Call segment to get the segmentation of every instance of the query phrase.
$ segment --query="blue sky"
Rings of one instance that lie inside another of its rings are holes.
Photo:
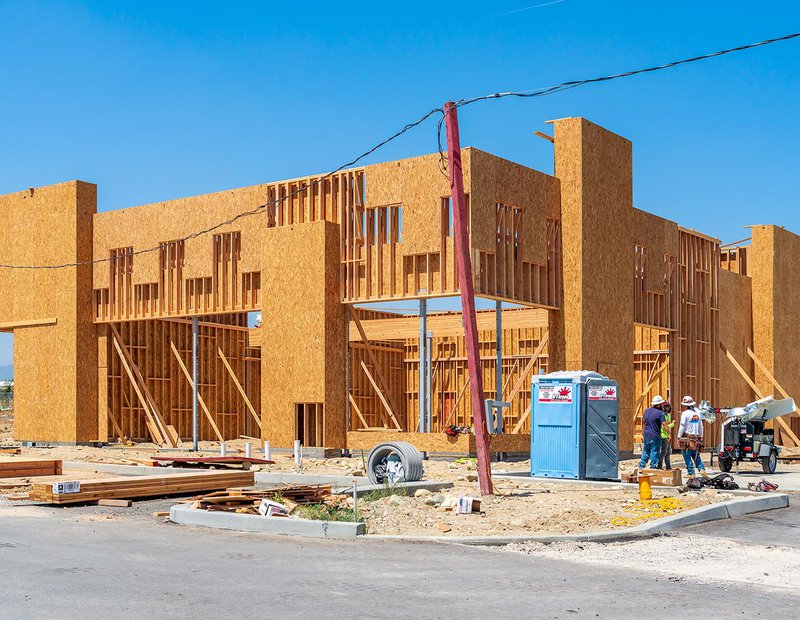
[[[546,0],[437,3],[390,3],[150,2],[4,2],[0,0],[0,60],[5,88],[0,103],[0,194],[76,178],[99,184],[99,208],[103,210],[330,170],[443,101],[503,90],[521,90],[650,65],[800,30],[800,5],[794,2],[706,1],[645,2],[566,0],[532,8]],[[462,142],[552,173],[552,145],[532,135],[548,119],[580,114],[634,141],[635,205],[731,242],[747,235],[743,225],[770,221],[800,232],[794,181],[800,166],[797,108],[800,97],[800,41],[793,41],[655,74],[586,87],[543,99],[490,101],[460,111]],[[371,162],[435,151],[435,122],[430,122],[375,154]],[[0,343],[0,363],[9,363],[8,337]]]

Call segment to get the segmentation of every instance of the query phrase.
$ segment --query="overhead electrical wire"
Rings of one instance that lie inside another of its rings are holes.
[[[509,97],[530,98],[546,96],[589,84],[604,82],[667,69],[691,63],[764,46],[800,37],[800,32],[778,37],[671,62],[665,64],[603,76],[566,82],[556,85],[524,91],[499,92],[456,101],[453,105],[457,108],[483,101]],[[441,114],[438,122],[437,139],[440,156],[440,165],[444,174],[446,161],[443,154],[441,131],[445,116],[444,107],[435,107],[416,120],[407,124],[401,129],[349,161],[280,198],[239,213],[231,218],[172,241],[186,241],[212,232],[246,217],[256,215],[320,183],[346,168],[353,166],[360,161],[411,130],[422,124],[437,112]],[[33,270],[60,269],[105,263],[116,259],[111,257],[67,263],[39,265],[0,264],[1,269]],[[162,244],[150,247],[131,251],[129,256],[146,254],[160,250]]]

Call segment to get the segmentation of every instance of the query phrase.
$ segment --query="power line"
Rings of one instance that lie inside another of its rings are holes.
[[[561,83],[557,85],[525,91],[498,92],[455,102],[455,107],[461,107],[481,101],[509,97],[529,98],[546,96],[588,84],[604,82],[667,69],[732,53],[751,49],[800,37],[800,33],[794,33],[754,43],[735,47],[651,67],[598,77]],[[437,140],[440,157],[440,166],[444,174],[446,163],[444,158],[441,137],[444,112],[443,107],[436,107],[390,136],[348,162],[276,200],[267,202],[247,211],[241,212],[226,220],[173,241],[186,241],[212,232],[239,220],[259,213],[311,188],[344,169],[352,166],[394,140],[423,123],[437,112],[442,114],[438,122],[437,133]],[[105,263],[116,259],[109,257],[92,260],[48,265],[30,265],[0,264],[0,268],[10,269],[31,270],[58,269]],[[157,251],[161,248],[161,244],[148,248],[130,251],[129,256],[140,255]]]
[[[257,206],[247,211],[241,212],[226,220],[213,225],[207,228],[196,231],[184,237],[171,240],[170,243],[189,240],[212,232],[239,220],[259,213],[315,186],[344,169],[349,168],[395,139],[421,124],[437,112],[443,113],[443,108],[439,107],[431,110],[415,121],[407,124],[403,128],[356,157],[352,160],[317,178],[280,198]],[[107,257],[85,261],[46,265],[17,265],[0,263],[0,268],[10,269],[31,270],[58,269],[106,263],[116,259],[111,257]],[[131,251],[123,256],[131,256],[149,253],[160,250],[162,244],[144,249]]]
[[[612,81],[613,80],[668,69],[687,64],[722,56],[736,52],[743,51],[793,39],[800,37],[800,33],[793,33],[784,36],[768,39],[755,43],[739,46],[650,67],[592,78],[565,82],[557,85],[524,91],[499,92],[457,101],[455,107],[462,107],[482,101],[508,97],[531,98],[551,95],[588,84]],[[438,121],[437,134],[437,140],[440,157],[440,168],[447,164],[443,154],[441,134],[444,117]]]

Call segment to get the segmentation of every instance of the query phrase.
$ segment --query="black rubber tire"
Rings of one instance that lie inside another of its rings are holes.
[[[733,459],[730,457],[718,457],[718,465],[721,472],[731,472],[733,464]]]
[[[388,442],[379,444],[372,449],[367,460],[367,476],[372,484],[396,484],[402,482],[420,481],[424,473],[422,455],[412,444],[405,442]],[[394,480],[387,480],[379,474],[380,464],[392,454],[397,455],[403,466],[404,474],[402,479]]]
[[[777,468],[778,461],[777,454],[773,451],[769,457],[765,457],[760,459],[761,461],[763,472],[769,474],[774,474]]]

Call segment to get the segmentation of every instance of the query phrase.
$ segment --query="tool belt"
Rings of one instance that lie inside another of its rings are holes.
[[[678,439],[679,444],[682,449],[695,450],[702,448],[703,444],[702,436],[694,435],[684,435]]]

